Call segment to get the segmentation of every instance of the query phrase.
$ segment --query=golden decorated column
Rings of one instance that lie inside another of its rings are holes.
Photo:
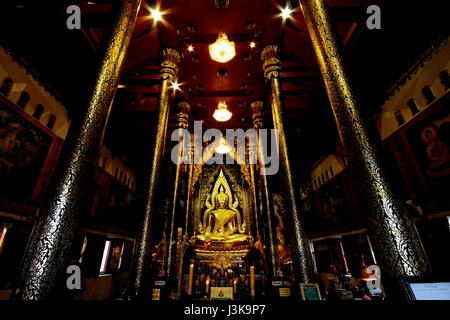
[[[426,256],[413,221],[408,215],[405,203],[395,195],[381,163],[381,144],[372,123],[363,117],[344,66],[343,59],[343,52],[337,32],[331,20],[328,6],[325,0],[300,0],[303,12],[334,115],[341,140],[345,148],[348,162],[355,179],[358,183],[358,192],[362,197],[361,203],[366,205],[365,209],[368,214],[368,229],[374,245],[375,252],[383,273],[395,277],[402,275],[414,276],[428,274],[430,270]]]
[[[164,272],[169,281],[175,276],[176,258],[176,225],[177,219],[176,215],[179,199],[178,197],[179,193],[179,187],[182,165],[183,167],[182,161],[183,153],[185,152],[184,147],[184,140],[183,132],[180,130],[178,138],[181,147],[177,156],[174,181],[174,189],[172,198],[171,209],[167,221],[167,225],[169,226],[168,235],[166,239],[166,246],[164,262]],[[187,129],[189,124],[189,117],[190,107],[189,103],[185,101],[181,101],[178,105],[180,110],[177,114],[177,128],[179,129]]]
[[[272,279],[277,276],[277,265],[276,244],[273,221],[273,215],[270,188],[268,182],[268,178],[265,172],[265,165],[262,160],[264,157],[264,147],[261,142],[259,134],[259,129],[263,129],[264,125],[263,100],[258,100],[251,103],[253,126],[257,134],[256,141],[257,144],[258,166],[260,174],[259,177],[261,182],[263,197],[260,199],[263,203],[263,207],[266,213],[268,230],[269,242],[268,244],[269,254],[268,266],[271,273]]]
[[[195,162],[194,164],[195,142],[196,136],[193,134],[191,134],[191,141],[187,154],[189,161],[187,165],[187,185],[186,196],[185,213],[184,228],[184,232],[180,247],[178,277],[177,290],[178,296],[181,291],[181,285],[182,275],[184,260],[184,255],[186,251],[189,246],[189,220],[191,209],[191,205],[193,192],[193,177]]]
[[[294,167],[288,151],[288,139],[286,131],[285,117],[282,104],[281,97],[280,79],[281,63],[278,57],[278,48],[275,44],[265,47],[261,55],[263,63],[264,76],[269,83],[271,88],[270,99],[274,126],[279,135],[279,155],[280,157],[286,204],[288,209],[288,216],[291,227],[293,238],[293,265],[297,281],[300,282],[313,282],[315,279],[312,254],[311,254],[309,241],[301,215],[299,200],[300,195],[299,191],[295,186],[295,180]]]
[[[197,137],[193,134],[191,134],[191,143],[189,147],[188,158],[189,156],[190,161],[188,165],[188,180],[186,197],[185,218],[184,239],[189,239],[189,221],[191,206],[193,191],[194,193],[193,177],[195,165],[194,160],[195,162],[195,145]]]
[[[257,146],[256,142],[252,141],[247,141],[246,146],[246,160],[249,166],[251,186],[250,185],[252,196],[252,201],[254,218],[255,222],[256,236],[257,241],[260,237],[259,216],[258,198],[256,186],[256,164],[257,154]]]
[[[152,285],[151,282],[151,259],[152,255],[151,238],[151,223],[152,217],[156,209],[157,202],[156,193],[159,186],[159,179],[160,173],[163,167],[163,156],[165,144],[169,111],[170,106],[169,101],[170,95],[169,84],[176,79],[178,72],[178,65],[181,59],[179,53],[173,49],[167,48],[162,51],[162,62],[160,71],[161,77],[161,82],[157,110],[157,120],[152,142],[153,148],[153,152],[150,173],[147,182],[148,187],[146,192],[144,218],[142,224],[142,228],[136,243],[135,254],[133,264],[132,273],[134,280],[132,291],[132,296],[149,296]]]
[[[84,204],[89,195],[86,194],[86,184],[93,175],[115,93],[119,83],[120,75],[140,6],[141,0],[120,0],[115,8],[115,18],[110,33],[104,36],[104,41],[102,45],[103,55],[96,78],[95,86],[89,97],[87,104],[79,121],[72,123],[68,134],[45,200],[41,207],[19,270],[19,276],[12,294],[11,299],[20,300],[35,300],[53,297],[58,277],[65,272],[66,265],[69,261],[72,242],[79,225],[79,217],[84,208]]]

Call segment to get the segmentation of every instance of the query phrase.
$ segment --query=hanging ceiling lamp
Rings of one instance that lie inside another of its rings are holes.
[[[224,122],[229,120],[232,116],[232,113],[226,108],[228,107],[225,101],[220,101],[218,104],[218,106],[213,115],[213,116],[217,121]]]
[[[227,144],[225,139],[222,137],[220,140],[219,145],[220,146],[216,147],[215,151],[220,154],[224,154],[229,153],[231,149],[229,145]]]
[[[235,46],[234,42],[228,40],[226,33],[221,33],[213,44],[209,45],[209,52],[212,60],[217,61],[215,62],[225,63],[229,61],[235,57],[236,53]]]

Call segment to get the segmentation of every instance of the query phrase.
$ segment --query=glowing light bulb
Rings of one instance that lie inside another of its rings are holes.
[[[176,81],[175,81],[171,83],[171,88],[175,91],[180,89],[180,84]]]
[[[250,45],[251,48],[255,48],[256,45],[255,42],[251,42]]]
[[[283,19],[284,20],[288,19],[290,16],[292,12],[292,8],[291,10],[289,7],[285,7],[285,8],[281,10],[281,15]]]
[[[227,105],[225,101],[222,101],[218,103],[218,107],[215,111],[213,115],[214,118],[218,121],[223,122],[227,121],[232,117],[232,113],[227,109]]]
[[[225,154],[229,152],[230,152],[231,148],[230,147],[226,142],[227,141],[223,138],[221,138],[219,144],[219,146],[214,150],[218,153],[221,154]]]
[[[191,45],[188,46],[188,51],[191,52],[194,50],[194,47]]]
[[[236,53],[235,46],[234,42],[228,40],[226,34],[221,33],[217,39],[213,44],[209,45],[209,51],[211,59],[221,63],[225,63],[229,61],[235,57]]]
[[[161,11],[158,10],[160,9],[155,8],[157,9],[150,9],[151,15],[151,17],[155,22],[162,21],[162,15]]]

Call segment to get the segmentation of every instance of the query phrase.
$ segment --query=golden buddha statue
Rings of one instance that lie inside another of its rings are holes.
[[[248,235],[245,234],[246,230],[245,222],[241,223],[241,216],[239,211],[237,208],[239,203],[235,195],[234,202],[230,203],[233,199],[232,194],[222,170],[221,171],[213,189],[212,196],[208,196],[206,203],[207,208],[203,216],[203,223],[200,223],[199,228],[200,233],[197,237],[197,239],[205,241],[217,241],[228,242],[243,241],[248,239]],[[212,203],[210,201],[212,197]]]

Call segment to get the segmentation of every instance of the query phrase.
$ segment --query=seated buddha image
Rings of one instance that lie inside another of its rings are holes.
[[[211,196],[206,201],[206,206],[207,208],[203,216],[203,223],[200,223],[199,229],[200,233],[197,237],[197,239],[205,241],[219,241],[226,242],[243,241],[248,239],[248,235],[245,234],[245,223],[242,223],[239,210],[237,209],[238,201],[236,197],[234,203],[230,189],[221,170]],[[210,198],[213,200],[210,202]]]
[[[422,129],[421,136],[422,141],[426,144],[425,148],[429,161],[427,173],[431,176],[444,176],[450,174],[450,154],[449,147],[441,138],[437,127],[433,125],[429,125]],[[440,127],[449,127],[445,124]]]

